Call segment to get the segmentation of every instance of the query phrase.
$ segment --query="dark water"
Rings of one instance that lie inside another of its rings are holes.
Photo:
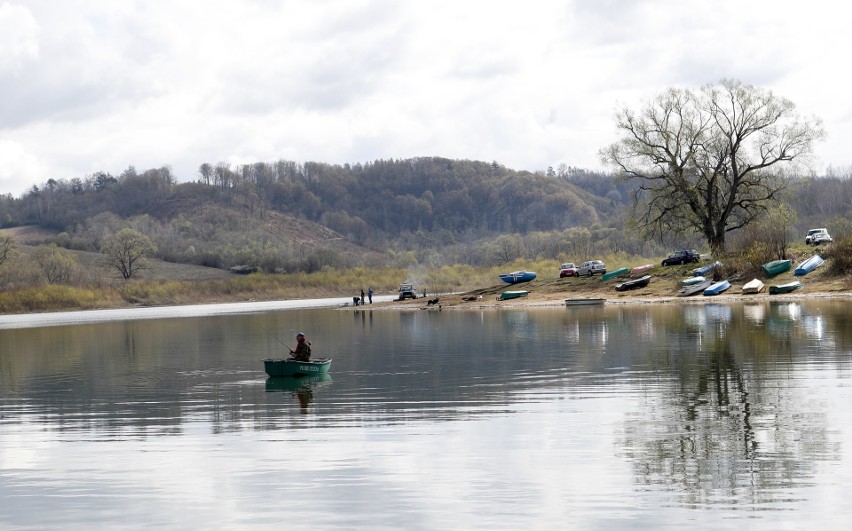
[[[841,528],[852,521],[852,509],[845,499],[852,488],[852,318],[847,300],[743,304],[617,306],[500,311],[364,311],[321,309],[0,329],[0,528],[207,528],[284,527],[290,529],[681,529],[685,526],[716,529]],[[309,334],[315,354],[334,357],[329,379],[268,380],[259,359],[280,353],[298,330]]]

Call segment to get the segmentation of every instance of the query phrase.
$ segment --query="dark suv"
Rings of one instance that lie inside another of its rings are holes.
[[[662,266],[677,265],[677,264],[696,263],[699,261],[699,255],[697,251],[693,250],[681,250],[673,253],[662,261]]]

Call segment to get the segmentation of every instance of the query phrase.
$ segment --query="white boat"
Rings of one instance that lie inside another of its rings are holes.
[[[751,294],[760,293],[764,288],[764,283],[756,278],[743,285],[742,290],[743,294]]]

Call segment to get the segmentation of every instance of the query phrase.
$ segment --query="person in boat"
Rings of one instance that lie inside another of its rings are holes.
[[[297,344],[295,349],[290,349],[290,353],[293,358],[298,361],[310,361],[311,353],[311,343],[306,338],[305,333],[299,332],[296,336]]]

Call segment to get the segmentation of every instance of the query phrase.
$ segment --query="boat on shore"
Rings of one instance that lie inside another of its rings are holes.
[[[787,271],[791,269],[792,265],[792,260],[775,260],[765,263],[761,267],[765,274],[770,278],[778,275]]]
[[[644,265],[633,267],[630,272],[631,276],[636,277],[643,275],[648,271],[654,268],[656,266],[653,264],[644,264]]]
[[[328,372],[332,362],[332,358],[316,358],[309,361],[298,361],[292,358],[274,359],[263,359],[265,370],[268,376],[274,377],[289,376],[298,376],[323,374]]]
[[[504,282],[511,284],[530,281],[536,278],[536,273],[530,271],[520,270],[505,274],[500,274],[499,277]]]
[[[801,281],[796,280],[788,283],[778,285],[774,285],[769,287],[769,293],[770,295],[790,293],[791,292],[801,288],[803,285]]]
[[[500,294],[497,298],[497,300],[507,300],[514,299],[527,296],[529,292],[525,290],[519,290],[515,291],[505,291]]]
[[[678,296],[682,296],[682,297],[694,295],[702,292],[713,284],[712,280],[706,280],[682,287],[678,292]]]
[[[690,286],[702,283],[708,280],[703,276],[695,276],[693,277],[689,277],[681,281],[680,284],[683,287]]]
[[[606,298],[569,298],[565,300],[566,306],[576,306],[599,305],[604,305]]]
[[[630,268],[623,267],[607,273],[602,275],[600,281],[604,281],[620,276],[630,273]]]
[[[730,282],[726,280],[722,280],[713,284],[707,288],[703,292],[704,296],[714,296],[719,294],[725,291],[730,288]]]
[[[753,294],[760,293],[764,288],[764,284],[760,279],[755,278],[742,286],[742,293],[747,294]]]
[[[692,273],[693,276],[702,276],[706,277],[715,269],[724,265],[719,260],[712,263],[695,269],[694,269]]]
[[[646,287],[649,283],[652,275],[645,275],[639,278],[623,282],[615,286],[616,291],[626,291],[639,288]]]
[[[815,254],[806,260],[802,262],[798,265],[794,271],[794,276],[802,276],[807,274],[811,272],[824,263],[824,259],[820,255]]]

